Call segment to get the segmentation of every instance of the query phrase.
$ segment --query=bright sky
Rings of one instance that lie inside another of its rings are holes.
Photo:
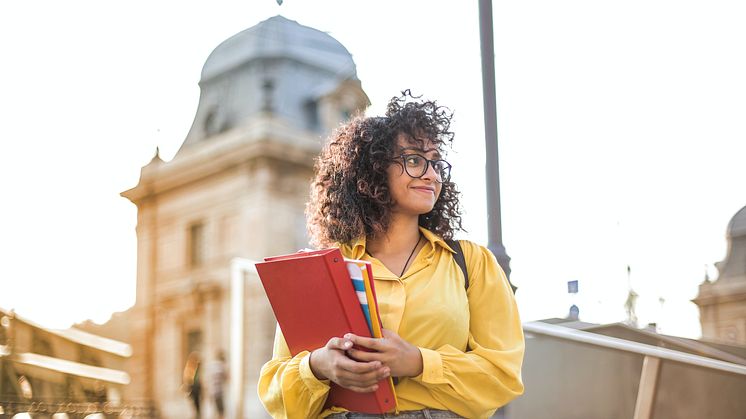
[[[628,284],[626,266],[631,265],[631,285],[640,296],[638,311],[641,323],[657,322],[664,333],[696,337],[700,334],[697,307],[691,302],[708,264],[711,277],[718,274],[712,264],[726,257],[726,223],[746,202],[743,185],[746,180],[746,54],[746,4],[739,1],[535,1],[494,2],[499,141],[504,234],[523,320],[565,316],[571,303],[580,305],[582,321],[605,322],[623,321]],[[362,84],[372,101],[371,114],[381,114],[387,100],[406,87],[455,109],[454,178],[463,192],[467,237],[486,245],[483,119],[477,2],[420,0],[336,1],[286,0],[281,8],[273,0],[225,1],[95,1],[0,2],[1,141],[0,176],[3,194],[0,219],[0,306],[49,326],[63,327],[86,318],[102,321],[135,303],[136,207],[118,194],[137,184],[139,171],[159,146],[166,161],[174,155],[190,128],[198,102],[200,70],[210,52],[229,36],[278,14],[331,34],[352,52]],[[580,280],[580,294],[573,300],[566,293],[568,280]]]

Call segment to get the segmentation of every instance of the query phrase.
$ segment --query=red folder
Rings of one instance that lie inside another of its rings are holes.
[[[343,258],[338,248],[329,249],[265,258],[264,262],[257,263],[256,268],[284,337],[293,356],[305,350],[311,351],[324,346],[331,337],[340,337],[349,332],[362,336],[372,337]],[[337,406],[354,412],[373,413],[386,413],[396,409],[396,400],[391,379],[380,380],[378,390],[368,393],[358,393],[332,383],[326,403],[326,407]]]

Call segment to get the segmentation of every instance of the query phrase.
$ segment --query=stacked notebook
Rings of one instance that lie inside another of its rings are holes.
[[[382,325],[379,317],[371,266],[369,262],[344,259],[339,249],[335,248],[266,258],[264,262],[257,263],[256,267],[276,318],[292,355],[322,347],[333,337],[341,337],[347,333],[353,333],[360,336],[382,338]],[[326,406],[339,406],[351,411],[367,413],[386,413],[397,409],[393,381],[390,377],[381,381],[377,390],[370,393],[358,393],[332,383]]]

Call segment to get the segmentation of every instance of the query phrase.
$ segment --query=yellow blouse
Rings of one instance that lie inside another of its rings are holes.
[[[468,418],[488,418],[499,407],[523,393],[521,370],[524,350],[524,338],[516,304],[506,277],[489,250],[470,241],[461,241],[469,275],[469,290],[465,293],[463,273],[452,258],[453,251],[445,241],[422,227],[421,231],[427,242],[401,279],[365,252],[365,239],[340,247],[345,257],[372,261],[377,298],[383,326],[398,333],[402,338],[419,347],[424,362],[421,376],[400,379],[395,388],[400,411],[428,408],[449,410]],[[262,367],[257,391],[266,409],[274,418],[301,418],[322,417],[345,410],[338,408],[322,410],[329,388],[329,380],[318,380],[311,371],[306,350],[292,358],[278,327],[276,334],[272,359]]]

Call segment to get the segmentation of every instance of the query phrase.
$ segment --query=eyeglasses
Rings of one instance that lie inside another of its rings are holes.
[[[450,180],[451,164],[444,160],[430,160],[419,154],[401,154],[397,159],[401,158],[403,167],[408,175],[413,178],[420,178],[425,175],[430,164],[434,168],[436,175],[436,181],[440,183],[446,182]]]

